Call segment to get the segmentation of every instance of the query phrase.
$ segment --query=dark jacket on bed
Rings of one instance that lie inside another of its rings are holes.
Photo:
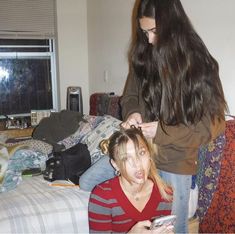
[[[81,113],[79,112],[66,110],[62,110],[61,112],[52,113],[50,116],[45,118],[41,120],[39,124],[35,129],[32,134],[33,138],[36,139],[44,141],[52,145],[54,151],[59,151],[65,147],[56,143],[64,139],[72,134],[78,129],[80,121],[84,120]]]
[[[192,175],[196,174],[197,170],[198,150],[201,144],[207,144],[207,143],[221,134],[225,132],[225,121],[221,121],[215,120],[214,125],[209,118],[205,116],[197,125],[186,126],[182,124],[175,126],[163,126],[165,133],[162,128],[158,123],[157,132],[154,141],[158,147],[158,153],[156,159],[156,165],[158,169],[173,173],[187,175]],[[123,119],[126,120],[130,114],[137,112],[142,114],[143,122],[150,122],[146,117],[145,105],[142,97],[140,88],[133,77],[129,77],[126,86],[124,94],[121,100],[121,103]]]

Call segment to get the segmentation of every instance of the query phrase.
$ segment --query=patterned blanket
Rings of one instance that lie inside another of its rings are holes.
[[[201,220],[199,226],[199,233],[235,233],[235,120],[230,120],[226,122],[226,133],[225,131],[226,142],[223,155],[221,159],[221,165],[219,177],[216,189],[214,192],[211,202],[205,214]]]
[[[0,193],[8,191],[14,189],[19,184],[22,179],[21,175],[23,170],[30,168],[41,168],[41,169],[45,168],[45,164],[47,157],[48,156],[42,153],[43,152],[33,150],[28,148],[23,145],[16,145],[14,146],[6,147],[2,146],[0,157],[1,171],[0,189]],[[14,148],[10,152],[9,148]]]

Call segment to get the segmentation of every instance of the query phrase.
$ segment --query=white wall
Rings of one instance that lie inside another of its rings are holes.
[[[59,54],[61,97],[62,107],[65,106],[66,94],[65,96],[67,86],[75,85],[82,86],[83,90],[84,107],[88,109],[88,102],[89,94],[98,91],[115,91],[118,95],[122,93],[128,70],[127,57],[126,56],[131,34],[131,22],[132,6],[136,0],[57,0],[58,20],[59,25],[58,29],[59,39]],[[228,102],[231,114],[235,114],[235,61],[234,57],[235,53],[235,27],[232,25],[235,20],[235,14],[232,13],[235,8],[235,0],[182,0],[184,7],[197,31],[204,41],[211,53],[218,60],[220,67],[220,74],[226,98]],[[73,20],[77,23],[72,25]],[[105,76],[108,80],[105,82]],[[86,6],[88,14],[86,14]],[[89,45],[87,48],[87,40]]]
[[[57,19],[58,29],[57,27],[58,35],[58,55],[59,75],[61,107],[62,109],[66,109],[66,92],[68,86],[82,86],[83,103],[83,107],[84,113],[88,113],[89,109],[89,86],[88,71],[88,67],[87,24],[87,11],[86,0],[57,0]]]
[[[228,103],[231,114],[235,115],[235,29],[234,24],[235,20],[235,16],[234,12],[235,8],[235,0],[223,0],[225,1],[217,0],[181,0],[184,6],[185,10],[190,18],[192,23],[199,34],[207,46],[210,52],[214,58],[218,61],[220,68],[220,76],[222,83],[226,99]]]
[[[135,0],[88,0],[88,34],[89,56],[89,67],[90,89],[91,92],[98,91],[114,92],[118,94],[122,93],[124,84],[127,76],[128,70],[127,52],[128,48],[131,31],[131,13],[134,1]]]

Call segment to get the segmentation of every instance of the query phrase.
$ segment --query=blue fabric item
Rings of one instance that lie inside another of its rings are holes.
[[[198,176],[194,175],[192,177],[192,182],[191,189],[194,189],[196,186],[196,181],[197,177]]]
[[[96,185],[101,183],[105,181],[106,180],[113,178],[115,175],[115,171],[113,167],[111,165],[108,156],[102,156],[99,160],[86,171],[83,173],[79,180],[79,182],[80,188],[86,191],[91,191]]]
[[[23,170],[31,168],[39,168],[44,169],[45,167],[45,163],[47,159],[47,155],[44,154],[39,151],[36,151],[28,149],[22,149],[16,151],[9,160],[8,167],[3,180],[2,185],[0,188],[0,192],[6,192],[15,188],[16,188],[22,179],[22,178],[21,174]]]
[[[202,221],[208,210],[211,204],[214,194],[216,191],[219,180],[220,171],[221,167],[221,163],[223,156],[224,152],[224,148],[226,144],[226,139],[225,134],[222,134],[210,142],[206,145],[200,147],[198,158],[199,160],[199,167],[197,175],[197,180],[196,182],[198,186],[199,190],[198,204],[197,213],[198,218],[199,216],[199,221]]]

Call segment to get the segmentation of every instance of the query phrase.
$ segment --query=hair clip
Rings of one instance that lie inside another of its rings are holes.
[[[140,126],[136,127],[135,125],[131,125],[130,128],[137,129],[142,132],[142,128]]]

